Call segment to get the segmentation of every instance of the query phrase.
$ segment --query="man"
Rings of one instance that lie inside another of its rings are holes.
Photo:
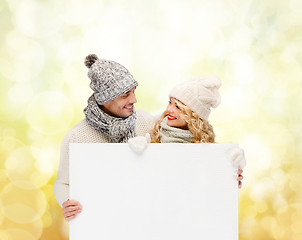
[[[118,63],[111,61],[100,59],[95,55],[91,54],[86,57],[85,61],[85,65],[89,68],[88,75],[91,81],[90,86],[94,92],[88,100],[88,104],[84,111],[85,119],[72,128],[65,136],[61,145],[60,162],[57,179],[54,186],[55,197],[62,208],[63,214],[67,221],[71,220],[83,209],[78,201],[69,200],[69,143],[93,143],[97,142],[106,143],[118,143],[127,142],[129,138],[136,136],[144,136],[151,129],[153,121],[152,116],[140,111],[135,111],[134,105],[137,101],[135,95],[135,90],[138,84],[137,82],[126,68]]]

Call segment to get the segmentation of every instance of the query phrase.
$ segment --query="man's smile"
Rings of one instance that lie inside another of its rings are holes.
[[[123,107],[130,111],[134,110],[133,109],[133,105],[130,105]]]

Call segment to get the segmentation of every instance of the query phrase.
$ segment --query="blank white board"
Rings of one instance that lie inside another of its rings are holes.
[[[70,199],[79,201],[83,207],[82,211],[75,219],[70,222],[70,240],[92,239],[97,240],[219,240],[238,240],[238,185],[236,179],[236,170],[232,164],[226,152],[233,144],[151,144],[140,154],[133,152],[127,144],[97,143],[71,143],[70,148]]]

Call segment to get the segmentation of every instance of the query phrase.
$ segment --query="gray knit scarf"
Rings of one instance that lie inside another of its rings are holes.
[[[93,95],[88,99],[88,104],[84,111],[86,118],[87,123],[94,129],[108,136],[112,143],[120,143],[127,142],[129,138],[135,137],[135,131],[136,113],[133,109],[133,114],[126,118],[120,118],[111,116],[107,114],[102,110],[101,110],[96,101]]]
[[[174,127],[171,127],[167,125],[167,118],[164,118],[162,122],[161,121],[160,135],[160,139],[161,143],[193,143],[194,141],[194,137],[192,133],[188,130],[186,130]]]

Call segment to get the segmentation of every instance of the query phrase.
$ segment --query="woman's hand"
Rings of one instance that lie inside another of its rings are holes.
[[[242,185],[243,176],[241,175],[243,172],[242,168],[241,170],[240,168],[237,172],[238,176],[237,178],[238,184],[238,188],[241,189]]]
[[[239,168],[237,169],[242,169],[246,166],[246,162],[245,155],[243,149],[241,149],[238,145],[234,145],[227,149],[227,153],[234,167]]]
[[[62,208],[63,215],[66,220],[69,221],[75,218],[77,214],[81,212],[82,211],[82,207],[78,201],[70,200],[69,199],[63,203]]]

